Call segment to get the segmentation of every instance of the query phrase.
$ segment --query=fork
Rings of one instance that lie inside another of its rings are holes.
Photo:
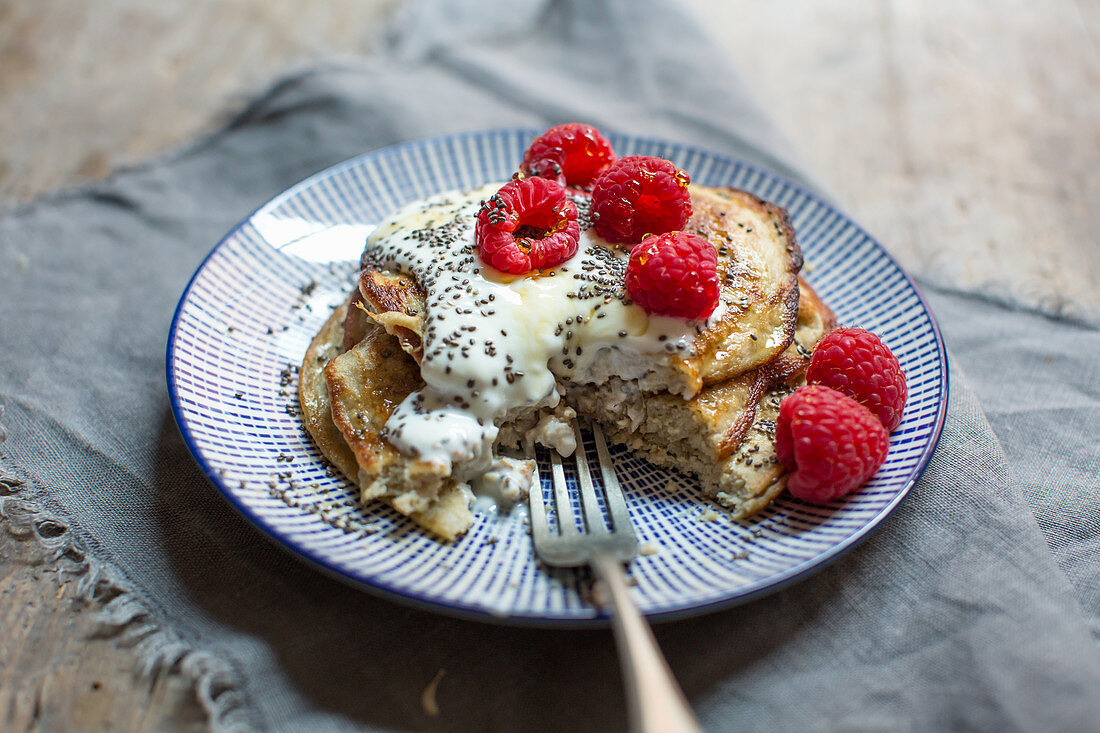
[[[533,543],[539,558],[549,566],[560,567],[591,566],[598,583],[596,590],[605,587],[607,594],[593,593],[598,600],[604,594],[604,604],[610,607],[613,628],[622,668],[632,730],[648,733],[695,733],[701,729],[658,646],[651,630],[631,598],[622,564],[635,558],[638,543],[602,430],[594,423],[589,426],[596,446],[610,529],[605,522],[590,471],[579,423],[574,419],[573,429],[577,445],[575,452],[579,493],[585,531],[578,531],[561,457],[554,450],[550,450],[558,533],[551,532],[541,486],[537,479],[529,501]],[[527,458],[534,458],[534,447],[528,447]]]

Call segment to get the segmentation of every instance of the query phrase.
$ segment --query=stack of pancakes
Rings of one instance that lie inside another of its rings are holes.
[[[761,509],[785,487],[785,476],[775,456],[774,436],[779,400],[802,383],[813,346],[836,325],[832,312],[798,275],[803,259],[786,212],[743,191],[690,186],[693,213],[685,228],[707,238],[717,249],[723,309],[694,335],[691,350],[648,354],[602,354],[591,372],[558,375],[565,401],[552,410],[544,407],[516,416],[500,429],[497,446],[515,445],[548,416],[567,420],[575,411],[601,423],[612,440],[629,446],[651,461],[698,477],[702,491],[741,518]],[[362,489],[362,501],[382,500],[441,538],[452,541],[473,523],[470,489],[436,464],[400,453],[385,438],[385,423],[399,403],[424,385],[419,368],[426,294],[410,275],[378,269],[366,251],[357,286],[347,303],[336,309],[309,346],[300,372],[299,393],[304,424],[325,456]],[[623,358],[646,360],[643,377],[624,379],[610,365]]]

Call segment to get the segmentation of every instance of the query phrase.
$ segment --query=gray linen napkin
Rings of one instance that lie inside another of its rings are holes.
[[[808,185],[711,41],[677,7],[651,0],[467,3],[440,1],[406,5],[379,55],[369,61],[310,69],[279,81],[221,132],[174,154],[82,188],[43,197],[0,220],[0,390],[8,439],[0,445],[0,511],[16,526],[35,528],[66,568],[83,573],[86,596],[120,593],[105,608],[118,633],[142,640],[135,649],[147,669],[175,668],[192,677],[215,727],[278,730],[605,730],[625,727],[625,710],[611,634],[512,629],[455,620],[392,604],[334,582],[276,548],[236,515],[198,471],[173,424],[163,379],[165,336],[178,295],[207,251],[241,216],[296,181],[351,155],[397,141],[456,130],[581,120],[620,130],[681,140],[750,160]],[[706,728],[716,730],[1085,730],[1100,721],[1100,563],[1095,430],[1100,412],[1096,363],[1100,337],[1094,325],[1055,319],[928,285],[927,290],[954,356],[948,422],[932,464],[909,498],[867,543],[807,581],[746,606],[658,627],[658,639]],[[419,694],[441,668],[438,718],[425,716]]]

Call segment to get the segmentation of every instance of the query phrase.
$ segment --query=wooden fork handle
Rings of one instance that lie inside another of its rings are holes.
[[[642,733],[700,733],[701,729],[658,646],[650,628],[630,597],[626,577],[621,562],[610,554],[598,553],[591,563],[597,578],[607,588],[612,608],[612,622],[622,668],[632,730]]]

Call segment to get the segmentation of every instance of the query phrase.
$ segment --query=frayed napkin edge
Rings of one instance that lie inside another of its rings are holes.
[[[128,648],[133,652],[136,669],[145,680],[164,674],[181,674],[187,680],[213,731],[230,733],[253,730],[238,675],[223,657],[187,641],[167,624],[159,613],[137,593],[135,587],[109,562],[97,557],[65,516],[44,506],[40,499],[46,492],[1,449],[7,435],[3,422],[3,403],[0,403],[0,516],[5,530],[20,540],[33,542],[46,553],[46,560],[61,574],[80,577],[76,587],[77,612],[94,609],[95,628],[90,638],[116,640],[119,646]]]

